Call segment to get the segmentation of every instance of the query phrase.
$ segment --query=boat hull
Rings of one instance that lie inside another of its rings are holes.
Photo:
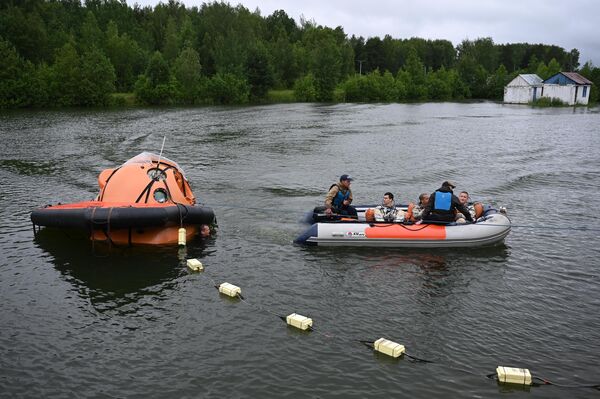
[[[328,223],[315,223],[302,235],[295,241],[299,244],[325,246],[343,246],[427,248],[476,247],[496,244],[502,242],[509,233],[511,228],[509,219],[502,214],[497,213],[487,216],[474,224],[452,225],[417,224],[407,225],[396,223],[338,222]]]

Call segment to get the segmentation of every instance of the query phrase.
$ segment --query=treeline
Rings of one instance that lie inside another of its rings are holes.
[[[206,3],[199,7],[188,8],[175,0],[152,7],[129,6],[123,0],[10,0],[3,0],[0,4],[0,108],[108,105],[115,101],[114,92],[133,92],[137,101],[146,104],[238,104],[264,102],[271,89],[292,89],[296,101],[413,101],[479,98],[500,100],[505,85],[519,73],[536,73],[544,79],[559,71],[570,71],[579,69],[579,51],[543,44],[495,44],[491,38],[466,40],[455,47],[447,40],[408,39],[348,37],[341,26],[334,29],[304,20],[297,22],[281,10],[263,18],[259,12],[221,2]],[[578,71],[598,85],[600,81],[600,69],[588,63]],[[595,87],[591,94],[597,98]]]

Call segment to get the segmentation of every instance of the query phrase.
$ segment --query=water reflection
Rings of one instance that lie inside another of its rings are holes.
[[[88,298],[93,307],[99,311],[121,308],[126,305],[134,303],[147,296],[161,297],[173,290],[177,278],[188,273],[186,266],[186,258],[191,257],[202,258],[207,252],[206,247],[211,245],[211,241],[195,240],[185,248],[169,247],[125,247],[109,246],[105,243],[91,242],[86,235],[79,232],[61,231],[45,228],[37,233],[34,240],[37,246],[52,255],[56,269],[60,271],[67,281],[75,286],[81,297]]]
[[[368,265],[361,273],[363,281],[373,287],[392,287],[399,292],[403,291],[410,296],[415,296],[426,303],[433,298],[443,298],[459,292],[467,291],[471,282],[490,277],[490,268],[502,271],[501,265],[506,263],[510,255],[510,248],[504,244],[495,246],[476,248],[430,249],[327,247],[300,247],[300,251],[305,252],[305,260],[318,266],[321,274],[328,278],[333,278],[339,282],[346,279],[348,273],[352,274]],[[402,285],[397,285],[397,281],[402,281]]]

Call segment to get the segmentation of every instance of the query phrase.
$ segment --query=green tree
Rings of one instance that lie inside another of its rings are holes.
[[[465,40],[459,45],[457,47],[459,61],[465,57],[473,59],[476,64],[480,65],[489,73],[497,69],[499,62],[498,62],[500,53],[498,47],[495,46],[492,38],[487,37],[485,38],[479,38],[474,41]]]
[[[409,51],[407,59],[403,69],[407,73],[400,75],[407,91],[407,98],[411,100],[424,100],[428,98],[428,89],[426,83],[426,76],[425,67],[419,58],[416,51],[412,47]]]
[[[284,31],[282,31],[270,45],[271,63],[273,65],[274,81],[274,85],[284,88],[291,87],[298,74],[298,67],[294,47],[285,35]]]
[[[539,66],[539,61],[536,55],[534,53],[530,58],[526,69],[527,73],[534,74],[532,73],[536,73],[537,69]]]
[[[437,71],[431,73],[427,75],[427,82],[429,98],[433,100],[444,101],[452,99],[453,93],[452,79],[450,74],[446,70],[443,66]]]
[[[303,77],[299,78],[295,81],[293,89],[296,100],[302,102],[312,102],[317,100],[317,94],[315,86],[315,80],[313,75],[310,73]]]
[[[570,71],[574,71],[578,68],[580,64],[579,61],[580,53],[578,49],[573,49],[569,52],[568,56],[569,62],[568,61],[568,66]]]
[[[107,105],[110,95],[114,90],[115,75],[113,66],[105,55],[98,49],[93,47],[79,55],[73,43],[69,42],[57,51],[54,64],[52,66],[50,75],[41,74],[37,77],[43,77],[50,80],[49,90],[50,96],[57,104],[64,106],[88,106]],[[42,67],[41,72],[45,72]],[[38,94],[42,96],[43,92]]]
[[[264,99],[269,89],[273,87],[274,79],[274,74],[267,51],[261,43],[257,43],[254,47],[249,50],[246,65],[246,74],[250,90],[250,98],[252,102]]]
[[[367,73],[376,69],[385,69],[386,65],[386,61],[384,55],[384,45],[382,41],[379,37],[375,36],[376,37],[370,37],[366,42],[364,46],[364,54],[363,52],[365,58],[362,71],[363,73]]]
[[[476,62],[474,58],[470,57],[463,57],[459,62],[457,68],[460,79],[465,85],[467,90],[463,91],[474,98],[488,98],[488,79],[489,75],[484,67]]]
[[[177,86],[179,97],[183,103],[192,104],[198,100],[200,90],[201,76],[201,67],[199,55],[193,48],[185,47],[174,62],[173,70],[173,74],[177,81]]]
[[[8,108],[25,106],[29,104],[29,100],[24,89],[25,84],[24,79],[24,70],[25,62],[19,55],[13,45],[0,37],[0,108]]]
[[[583,65],[579,72],[584,77],[593,82],[589,95],[589,101],[593,103],[598,103],[600,96],[599,97],[600,79],[600,68],[594,67],[590,60]]]
[[[45,22],[35,8],[32,10],[9,5],[4,9],[0,9],[0,36],[12,43],[21,57],[32,62],[37,63],[51,58],[52,51]]]
[[[114,83],[116,78],[114,69],[108,58],[96,47],[93,47],[89,50],[84,52],[81,58],[81,77],[78,100],[78,105],[91,106],[107,105],[109,102],[110,94],[114,92],[115,88]]]
[[[170,72],[167,63],[160,52],[156,51],[151,58],[148,64],[145,74],[141,75],[136,82],[134,92],[138,100],[143,103],[154,105],[164,105],[173,103],[176,96],[176,82],[171,82]]]
[[[537,68],[536,69],[535,73],[542,79],[544,80],[548,78],[550,76],[548,66],[542,61],[540,61]]]
[[[489,85],[490,89],[490,94],[491,98],[499,100],[503,99],[504,91],[504,87],[509,83],[508,72],[505,67],[502,63],[491,77]]]
[[[314,77],[314,81],[317,101],[333,101],[333,92],[341,77],[342,58],[340,47],[337,42],[336,32],[328,28],[316,27],[308,27],[304,35],[303,40],[307,49],[310,62],[310,70]]]
[[[180,51],[178,31],[177,28],[177,23],[173,17],[169,17],[165,33],[165,37],[162,52],[167,62],[172,62],[178,55]]]
[[[248,102],[249,96],[249,88],[247,82],[241,77],[234,74],[226,73],[218,73],[208,80],[206,89],[209,100],[216,104],[243,104]]]
[[[561,67],[557,60],[554,58],[552,58],[550,62],[548,64],[548,74],[547,78],[548,78],[560,72],[561,71]]]
[[[137,42],[130,37],[125,33],[120,36],[116,23],[112,20],[108,23],[106,35],[106,54],[109,58],[115,70],[116,78],[116,90],[124,92],[129,91],[132,89],[137,78],[144,70],[147,64],[147,55],[140,47]]]
[[[279,39],[282,33],[291,42],[297,41],[300,33],[297,25],[294,19],[288,16],[284,10],[276,10],[271,15],[266,18],[267,36],[271,41]]]
[[[99,49],[103,47],[104,43],[104,34],[98,25],[96,18],[92,12],[88,11],[86,15],[85,19],[81,27],[81,31],[79,43],[80,43],[80,49],[86,50],[95,47]]]
[[[51,85],[51,90],[52,96],[56,98],[57,104],[63,106],[74,106],[79,104],[80,90],[80,83],[82,79],[82,74],[80,66],[80,58],[74,45],[70,42],[65,44],[62,48],[57,51],[54,64],[52,65],[53,77]]]

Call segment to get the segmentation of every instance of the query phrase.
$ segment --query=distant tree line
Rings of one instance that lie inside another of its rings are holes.
[[[293,89],[296,101],[331,101],[386,102],[467,99],[502,99],[504,86],[519,73],[536,73],[544,79],[559,71],[578,71],[599,86],[600,69],[588,63],[579,69],[579,52],[576,48],[569,51],[554,45],[520,43],[512,44],[495,44],[491,38],[465,40],[457,46],[446,40],[409,39],[348,37],[342,27],[330,28],[302,19],[297,23],[281,9],[264,18],[260,12],[222,2],[205,3],[200,7],[187,8],[175,0],[152,7],[129,6],[123,0],[15,0],[2,0],[0,4],[0,108],[67,106],[102,106],[114,101],[114,92],[133,92],[138,102],[146,104],[236,104],[264,102],[271,89]],[[597,91],[595,87],[591,93],[597,100]]]

